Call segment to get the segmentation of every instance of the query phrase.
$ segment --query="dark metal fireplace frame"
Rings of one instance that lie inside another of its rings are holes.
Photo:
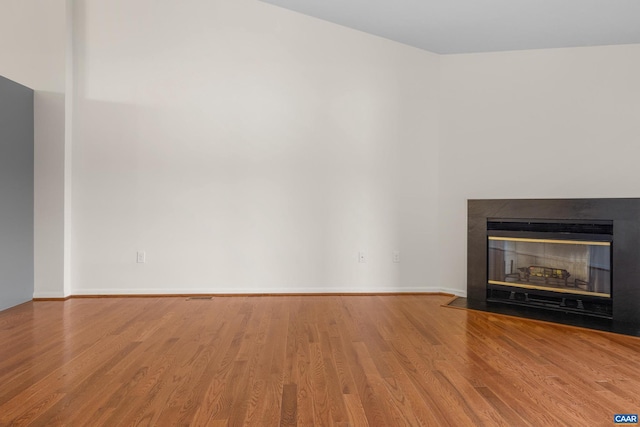
[[[640,199],[633,198],[625,199],[512,199],[468,200],[467,307],[472,308],[592,328],[640,336]],[[593,318],[573,312],[558,310],[551,311],[533,307],[523,307],[488,301],[487,280],[487,221],[492,218],[535,219],[547,221],[613,221],[612,270],[612,319]]]

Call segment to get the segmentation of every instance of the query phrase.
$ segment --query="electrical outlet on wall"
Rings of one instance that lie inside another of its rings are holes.
[[[137,263],[146,263],[146,255],[145,251],[137,251]]]
[[[359,251],[358,254],[358,262],[361,263],[366,263],[366,255],[364,251]]]
[[[393,251],[392,254],[392,259],[394,263],[399,263],[400,261],[400,252],[398,251]]]

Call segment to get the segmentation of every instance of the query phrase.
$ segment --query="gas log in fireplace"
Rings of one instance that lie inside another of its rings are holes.
[[[502,307],[510,314],[532,317],[531,312],[557,313],[546,318],[564,323],[583,324],[578,319],[597,319],[585,322],[600,322],[598,329],[619,330],[624,333],[640,335],[640,199],[513,199],[509,200],[468,200],[468,233],[467,298],[468,306],[500,312]]]
[[[610,318],[612,314],[611,306],[611,251],[613,232],[612,221],[582,221],[523,219],[500,219],[488,218],[487,223],[487,261],[488,265],[487,300],[492,301],[554,309]]]

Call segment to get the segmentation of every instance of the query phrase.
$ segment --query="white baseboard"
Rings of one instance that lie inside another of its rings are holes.
[[[200,294],[303,294],[307,293],[310,294],[379,293],[447,293],[459,296],[466,296],[466,291],[461,291],[457,289],[416,286],[406,287],[361,287],[329,286],[328,287],[280,288],[151,288],[142,288],[134,289],[128,288],[88,289],[74,290],[71,295],[78,296],[117,295],[171,295]]]
[[[452,294],[461,297],[465,297],[466,299],[467,294],[466,290],[462,290],[450,288],[440,288],[440,292]]]
[[[63,299],[67,297],[68,297],[68,295],[64,295],[64,293],[54,292],[34,292],[33,297],[35,299]]]

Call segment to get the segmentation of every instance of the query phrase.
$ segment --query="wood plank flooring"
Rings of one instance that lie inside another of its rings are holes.
[[[448,297],[424,295],[361,296],[294,296],[216,297],[210,300],[188,300],[184,297],[76,299],[27,303],[0,313],[0,426],[124,426],[133,425],[158,426],[483,426],[611,426],[615,413],[640,413],[640,339],[444,307]]]

